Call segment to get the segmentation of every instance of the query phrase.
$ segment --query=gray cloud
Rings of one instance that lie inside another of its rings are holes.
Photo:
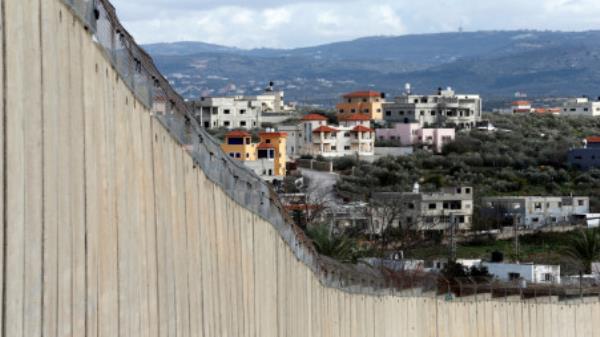
[[[413,33],[426,33],[457,30],[461,25],[468,30],[524,29],[579,30],[596,29],[600,27],[600,0],[504,0],[500,2],[492,0],[380,0],[376,2],[365,0],[298,0],[294,1],[256,0],[249,1],[233,0],[112,0],[125,25],[139,41],[144,43],[194,40],[247,48],[258,47],[294,47],[312,45],[372,35],[397,35]]]

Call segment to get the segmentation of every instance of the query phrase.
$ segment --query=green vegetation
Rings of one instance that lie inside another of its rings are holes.
[[[581,230],[577,235],[572,236],[565,250],[565,255],[575,260],[584,273],[589,274],[591,273],[591,267],[592,263],[598,261],[600,258],[600,231],[596,230]]]
[[[342,235],[336,236],[331,233],[329,226],[325,225],[320,225],[307,229],[306,233],[313,242],[319,254],[331,257],[341,262],[350,262],[355,263],[360,258],[366,256],[372,256],[369,251],[364,250],[357,242],[356,240],[346,235]]]
[[[423,190],[436,190],[443,186],[469,185],[474,187],[476,207],[481,196],[510,195],[577,195],[590,196],[592,209],[600,209],[600,170],[596,169],[584,172],[570,168],[566,161],[568,149],[580,145],[582,139],[587,136],[600,134],[600,118],[571,118],[527,115],[521,116],[504,116],[495,114],[486,116],[495,126],[502,130],[495,132],[472,131],[459,133],[455,142],[446,146],[442,155],[435,155],[421,150],[408,157],[388,157],[382,158],[371,164],[357,161],[351,162],[351,169],[347,169],[349,158],[343,165],[336,165],[336,168],[344,168],[341,179],[337,186],[338,193],[348,199],[367,200],[373,191],[409,191],[416,180],[420,181]]]

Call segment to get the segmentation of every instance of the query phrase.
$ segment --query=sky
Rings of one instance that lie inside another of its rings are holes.
[[[600,29],[600,0],[378,0],[220,0],[112,0],[123,23],[139,43],[198,41],[242,48],[296,48],[377,35],[399,35],[458,31],[461,26],[464,31],[529,29],[575,31]]]

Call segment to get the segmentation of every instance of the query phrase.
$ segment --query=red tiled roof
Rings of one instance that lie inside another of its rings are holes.
[[[259,149],[273,149],[274,147],[274,145],[269,143],[261,143],[256,147]]]
[[[342,121],[368,121],[370,120],[370,116],[366,114],[362,114],[361,113],[357,114],[349,114],[341,116],[338,119]]]
[[[227,133],[226,136],[228,138],[240,138],[251,137],[251,136],[248,132],[240,130],[235,130]]]
[[[314,130],[313,129],[313,133],[322,133],[320,132],[327,133],[334,133],[338,131],[337,129],[327,126],[321,126]]]
[[[266,137],[270,136],[277,137],[287,137],[288,134],[285,132],[262,132],[258,134],[260,135],[258,136],[262,137]]]
[[[306,115],[301,119],[304,121],[325,121],[328,119],[324,116],[319,114],[312,113],[307,115]]]
[[[587,143],[600,143],[600,136],[591,136],[586,138]]]
[[[522,100],[518,101],[516,101],[511,104],[514,106],[528,105],[532,104],[528,101]]]
[[[374,130],[370,128],[360,125],[359,125],[353,128],[354,133],[355,132],[374,132]]]
[[[347,98],[358,98],[377,97],[381,97],[381,93],[380,92],[372,91],[356,91],[358,92],[354,92],[346,94],[342,97]]]

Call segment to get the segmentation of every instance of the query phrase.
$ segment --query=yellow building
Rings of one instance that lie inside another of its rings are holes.
[[[221,146],[222,150],[226,153],[232,158],[242,161],[251,161],[256,160],[256,144],[253,144],[251,141],[252,136],[248,132],[242,131],[232,131],[227,133],[225,137],[225,142]]]
[[[259,133],[260,141],[258,144],[252,143],[252,137],[247,131],[232,131],[227,133],[225,137],[225,141],[221,146],[222,150],[234,159],[239,160],[266,180],[271,180],[277,177],[282,177],[286,175],[286,169],[287,155],[286,150],[287,134],[283,132],[268,131]]]
[[[273,176],[286,176],[286,168],[287,156],[286,149],[287,133],[281,132],[267,131],[259,134],[260,142],[257,148],[257,159],[268,159],[274,161],[274,166]]]
[[[358,114],[367,115],[372,120],[383,120],[383,112],[382,103],[384,102],[383,93],[372,91],[359,91],[343,95],[343,102],[336,105],[336,109],[338,118],[342,117],[346,117],[353,114]]]

